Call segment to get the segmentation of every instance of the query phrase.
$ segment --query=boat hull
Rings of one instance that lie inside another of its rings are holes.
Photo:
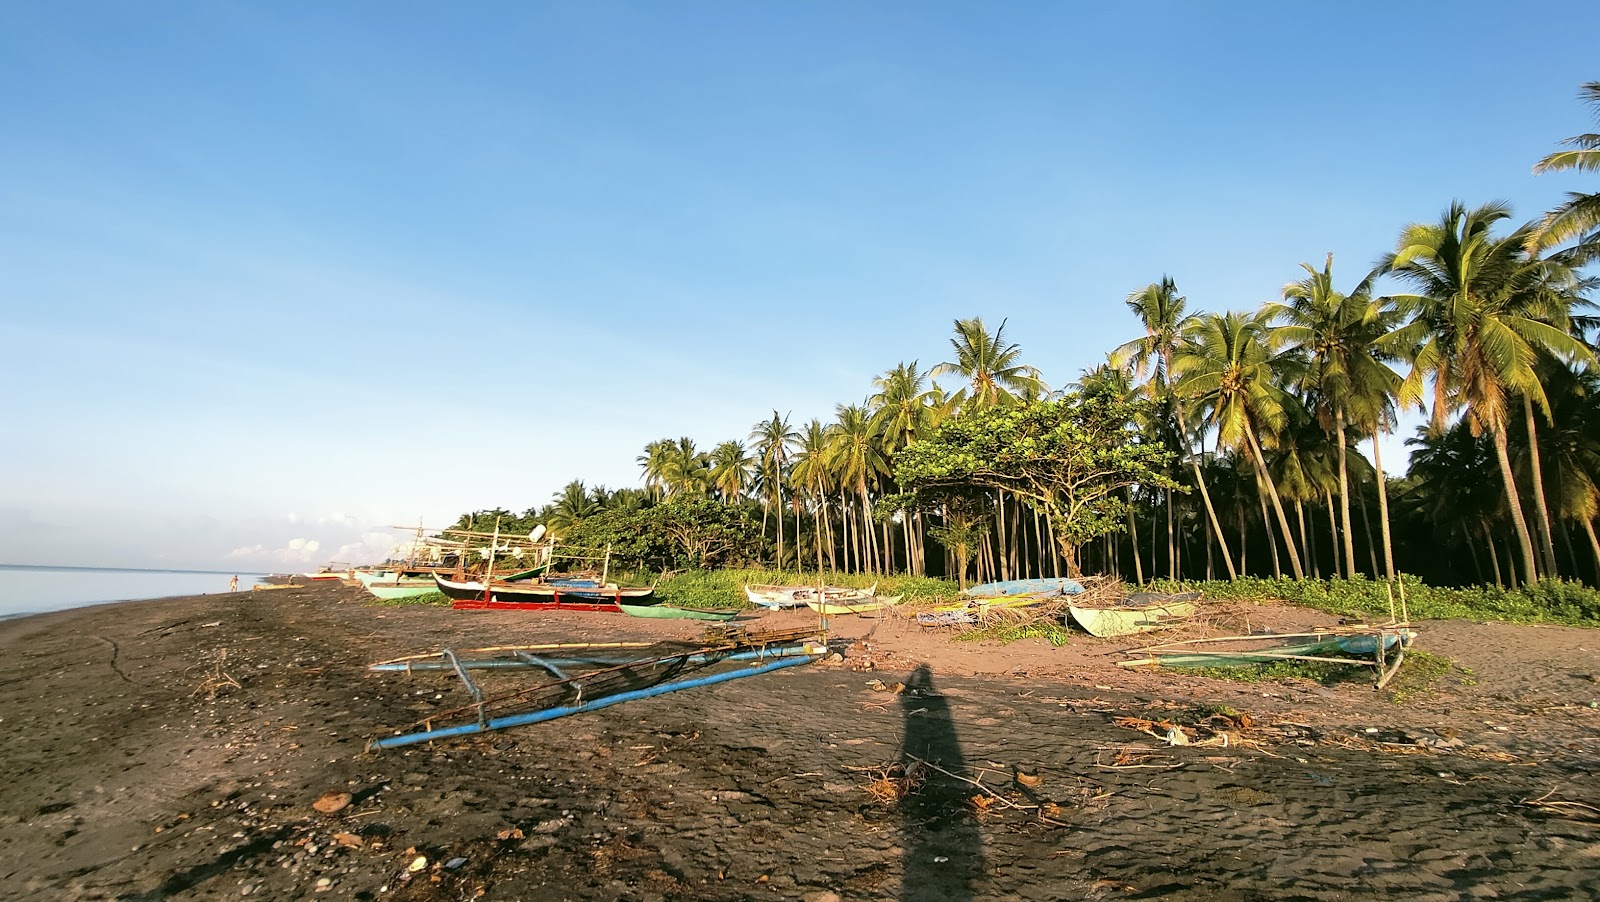
[[[1104,638],[1129,635],[1165,628],[1192,617],[1199,608],[1191,601],[1177,601],[1168,603],[1137,606],[1069,607],[1071,619],[1093,636]]]
[[[434,583],[430,580],[426,582],[416,581],[408,581],[395,584],[388,584],[375,582],[367,583],[365,587],[369,593],[380,599],[387,600],[395,600],[432,594],[438,591]]]
[[[623,600],[636,601],[653,597],[654,588],[587,587],[583,588],[542,585],[492,584],[487,588],[480,582],[457,582],[433,575],[438,591],[452,599],[452,606],[458,609],[557,610],[621,612],[620,604]]]
[[[731,621],[737,614],[738,610],[720,610],[681,608],[662,605],[636,605],[623,603],[619,605],[623,613],[636,617],[656,619],[686,619],[716,621]]]
[[[1027,594],[1032,595],[1052,592],[1069,595],[1081,594],[1085,589],[1077,581],[1064,577],[1025,579],[986,583],[969,587],[962,594],[970,598],[987,598]]]
[[[898,595],[880,598],[876,597],[869,601],[837,601],[833,600],[819,601],[812,599],[806,601],[807,606],[821,614],[841,615],[846,614],[861,614],[890,608],[899,604],[903,596]]]

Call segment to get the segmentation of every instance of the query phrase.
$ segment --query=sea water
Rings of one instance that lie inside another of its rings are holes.
[[[0,564],[0,618],[65,609],[111,601],[135,600],[227,592],[233,573],[223,572],[72,567],[45,567]],[[238,574],[240,591],[247,592],[261,574],[242,572]]]

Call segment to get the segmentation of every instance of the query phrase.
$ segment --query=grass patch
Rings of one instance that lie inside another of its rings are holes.
[[[818,584],[815,571],[807,572],[755,569],[729,569],[725,570],[692,570],[672,575],[658,584],[657,595],[662,603],[677,606],[742,609],[750,606],[741,588],[747,584],[767,584],[797,586]],[[878,576],[867,574],[829,573],[826,578],[827,585],[855,588],[866,588],[876,583],[878,595],[904,595],[904,603],[931,602],[955,597],[959,590],[954,582],[941,579],[900,575],[894,576]]]
[[[414,605],[450,607],[452,600],[440,592],[434,591],[423,595],[394,599],[382,599],[374,597],[367,599],[367,603],[378,606],[416,606]]]
[[[1051,620],[1039,620],[1020,622],[1002,620],[986,625],[982,625],[960,632],[953,637],[953,641],[994,641],[1006,644],[1024,639],[1035,638],[1046,639],[1053,647],[1062,647],[1070,642],[1071,634],[1064,624]]]
[[[1575,582],[1550,580],[1514,589],[1492,587],[1444,588],[1427,586],[1414,576],[1403,575],[1408,610],[1413,620],[1444,619],[1498,620],[1516,623],[1546,623],[1600,628],[1600,591]],[[1208,599],[1278,600],[1343,616],[1388,619],[1391,601],[1384,582],[1357,577],[1352,579],[1287,579],[1244,578],[1234,581],[1154,582],[1155,591],[1203,591]],[[1398,592],[1394,600],[1398,610]]]
[[[1310,661],[1278,661],[1264,664],[1237,667],[1169,668],[1191,675],[1243,683],[1280,682],[1298,679],[1309,680],[1325,686],[1351,682],[1372,683],[1374,671],[1369,667]],[[1435,689],[1453,672],[1457,677],[1459,685],[1468,686],[1477,683],[1471,671],[1449,658],[1421,650],[1411,649],[1406,651],[1400,670],[1384,689],[1394,703],[1402,703],[1418,695]]]

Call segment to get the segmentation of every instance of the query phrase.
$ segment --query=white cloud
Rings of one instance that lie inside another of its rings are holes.
[[[270,549],[261,544],[237,547],[228,553],[228,559],[251,562],[296,565],[310,564],[314,561],[322,544],[316,539],[298,537],[291,540],[283,547]]]

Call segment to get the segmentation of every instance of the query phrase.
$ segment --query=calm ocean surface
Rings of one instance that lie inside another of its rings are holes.
[[[20,566],[0,564],[0,618],[65,609],[110,601],[133,600],[227,592],[232,573],[185,571]],[[240,572],[239,589],[247,592],[261,574]]]

